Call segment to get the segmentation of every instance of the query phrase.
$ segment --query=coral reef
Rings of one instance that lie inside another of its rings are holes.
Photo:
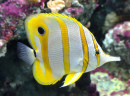
[[[124,22],[116,24],[115,26],[109,29],[107,35],[106,33],[105,38],[103,42],[104,47],[108,53],[115,55],[119,55],[121,58],[121,62],[118,62],[118,64],[114,63],[115,62],[107,64],[103,66],[105,68],[109,70],[114,76],[114,77],[119,78],[123,81],[124,81],[127,86],[125,89],[127,90],[125,90],[111,93],[112,96],[115,96],[116,94],[120,95],[125,93],[126,94],[130,94],[129,91],[130,91],[129,88],[130,87],[129,82],[130,76],[129,77],[130,71],[130,59],[129,61],[130,55],[130,50],[129,52],[130,48],[129,46],[130,42],[129,44],[130,34],[129,36],[130,32],[130,21],[124,21]],[[120,81],[119,79],[118,81]],[[126,83],[127,81],[128,83]],[[123,96],[125,96],[124,94]]]
[[[75,7],[77,8],[72,7],[68,7],[70,8],[65,9],[64,14],[69,15],[72,17],[74,17],[78,16],[83,12],[83,8],[79,8]]]
[[[0,4],[0,32],[1,30],[0,35],[1,44],[5,45],[7,43],[8,43],[9,40],[14,38],[18,36],[18,39],[22,38],[26,38],[25,37],[24,31],[23,30],[24,30],[23,26],[24,26],[23,22],[26,17],[27,16],[31,13],[37,13],[39,12],[37,7],[41,6],[40,7],[43,5],[41,3],[33,4],[25,4],[24,1],[26,0],[9,0],[7,1],[6,1]],[[1,46],[3,45],[0,45],[0,51],[3,50],[7,49],[4,47]],[[19,33],[20,33],[24,34],[24,35],[20,35]],[[1,52],[0,53],[2,56],[3,51]],[[45,1],[46,0],[42,0],[41,2]],[[21,25],[21,28],[18,26]],[[21,29],[22,27],[22,30],[20,30]],[[20,29],[18,29],[19,27]],[[24,3],[21,3],[22,2]],[[4,52],[5,54],[5,51]]]
[[[115,26],[114,27],[113,31],[114,35],[113,33],[114,39],[114,41],[115,39],[117,43],[120,43],[122,41],[123,41],[123,42],[125,46],[125,47],[130,48],[130,41],[129,43],[130,35],[130,21],[127,21],[123,22],[123,24],[118,24]],[[112,31],[112,30],[113,29],[109,30]],[[123,39],[124,40],[122,40],[122,39]]]
[[[125,95],[127,96],[129,94],[130,96],[130,89],[128,89],[129,85],[130,84],[128,84],[124,81],[118,78],[114,77],[115,76],[108,71],[108,70],[101,68],[97,68],[97,69],[91,72],[91,80],[92,84],[95,84],[96,86],[97,91],[99,92],[100,96],[113,96],[120,95],[125,96]],[[128,80],[127,82],[129,82]]]
[[[41,3],[41,4],[45,2],[47,0],[17,0],[22,4],[26,4],[37,3]]]
[[[103,34],[106,34],[109,29],[116,24],[116,23],[119,19],[119,17],[116,13],[116,12],[113,11],[108,14],[107,15],[105,19],[104,25],[102,29],[103,30]]]
[[[91,77],[93,78],[92,83],[93,81],[95,85],[97,89],[97,90],[101,90],[99,92],[101,96],[110,96],[118,96],[116,95],[123,96],[128,96],[130,95],[130,91],[129,87],[130,87],[129,83],[130,75],[130,65],[129,60],[130,56],[129,45],[129,19],[129,7],[128,7],[130,3],[129,2],[128,4],[129,0],[118,0],[120,1],[114,0],[99,1],[99,6],[96,10],[95,14],[91,22],[91,26],[94,26],[90,28],[97,38],[97,40],[101,42],[100,44],[101,46],[102,42],[103,41],[103,45],[105,52],[107,51],[108,54],[120,56],[121,58],[121,62],[116,62],[108,63],[103,66],[104,69],[100,68],[95,70],[95,71],[91,72]],[[116,88],[119,83],[119,86],[123,86],[120,88]],[[105,35],[105,39],[103,37],[104,33]],[[109,87],[111,84],[112,88]],[[108,70],[110,71],[106,71],[106,69]],[[124,88],[121,90],[119,89]],[[104,39],[104,42],[103,40],[101,39]],[[121,22],[123,23],[118,23]]]
[[[74,17],[84,25],[88,25],[87,24],[89,21],[93,12],[97,7],[97,1],[93,0],[95,1],[91,1],[91,0],[87,2],[88,1],[80,0],[73,0],[71,4],[71,7],[67,8],[64,9],[62,13],[61,11],[61,13],[72,16],[73,17]]]
[[[73,0],[64,0],[65,4],[65,6],[66,8],[71,7],[71,4]]]
[[[129,46],[130,42],[129,44],[130,34],[129,36],[130,32],[130,21],[125,21],[121,23],[119,23],[110,29],[109,29],[107,34],[105,36],[105,40],[103,42],[104,48],[105,46],[106,51],[114,55],[119,55],[121,58],[121,62],[118,62],[118,64],[114,63],[115,62],[104,65],[104,68],[108,69],[116,78],[120,78],[122,80],[122,81],[121,81],[119,80],[117,81],[120,81],[120,83],[122,82],[122,86],[125,84],[126,84],[127,87],[124,86],[125,90],[116,91],[110,94],[113,96],[114,96],[118,94],[119,95],[128,96],[130,95],[130,91],[129,86],[130,88],[129,81],[130,77],[129,73],[130,75],[130,50],[129,52],[130,48]],[[123,80],[125,82],[124,84],[123,84]],[[126,81],[127,82],[128,82],[127,84]],[[119,82],[118,83],[119,85]]]
[[[115,95],[124,96],[129,96],[130,94],[130,59],[129,61],[130,55],[130,23],[129,18],[130,14],[129,11],[130,9],[129,4],[130,0],[1,0],[0,3],[0,96],[104,96],[102,95],[109,96],[117,96]],[[106,33],[105,39],[103,42],[104,49],[110,54],[114,55],[121,56],[121,62],[116,62],[105,64],[102,68],[98,68],[90,73],[86,73],[82,76],[80,80],[76,82],[75,86],[71,86],[64,88],[58,88],[62,85],[63,79],[55,85],[51,86],[41,86],[33,79],[31,67],[26,64],[17,58],[16,47],[17,41],[21,41],[27,45],[29,45],[26,39],[25,31],[24,26],[24,21],[27,16],[31,14],[37,13],[41,13],[47,12],[45,13],[54,12],[58,12],[61,14],[65,14],[74,17],[84,25],[88,26],[90,30],[95,36],[101,46],[104,35]],[[123,14],[128,18],[124,18]],[[121,19],[122,23],[118,23]],[[91,74],[91,80],[89,79]]]
[[[121,65],[122,67],[125,66],[123,67],[128,68],[129,65],[130,67],[130,58],[129,60],[130,56],[130,50],[129,52],[130,46],[130,41],[129,43],[130,35],[130,27],[129,29],[130,25],[130,21],[126,21],[122,23],[120,23],[116,25],[108,31],[108,32],[105,36],[105,41],[104,39],[103,43],[106,49],[109,53],[113,53],[114,55],[114,53],[120,56],[121,56],[123,65]]]

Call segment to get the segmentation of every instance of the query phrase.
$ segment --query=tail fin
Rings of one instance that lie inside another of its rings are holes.
[[[30,65],[32,65],[35,60],[35,56],[33,51],[34,50],[25,45],[19,42],[17,44],[17,54],[20,59],[26,62]]]

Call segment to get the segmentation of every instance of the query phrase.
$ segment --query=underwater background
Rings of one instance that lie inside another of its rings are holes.
[[[0,96],[130,96],[130,0],[0,0]],[[31,67],[23,61],[17,57],[17,42],[21,42],[29,46],[25,32],[24,24],[24,20],[31,14],[40,13],[52,13],[56,13],[65,14],[75,18],[79,21],[93,33],[97,41],[104,51],[109,54],[115,56],[121,56],[121,62],[115,62],[107,63],[102,66],[90,72],[84,74],[76,83],[66,87],[60,88],[61,85],[63,85],[64,78],[60,81],[54,85],[46,86],[41,85],[37,83],[33,76],[32,71],[32,67]]]

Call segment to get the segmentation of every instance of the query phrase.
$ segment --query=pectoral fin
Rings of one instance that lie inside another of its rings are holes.
[[[26,64],[32,65],[35,60],[36,59],[34,54],[34,50],[24,44],[20,43],[19,41],[17,44],[17,54],[20,59],[26,62],[28,63]]]
[[[79,72],[81,73],[71,73],[66,76],[63,86],[60,87],[64,87],[74,83],[75,82],[82,76],[83,72]]]

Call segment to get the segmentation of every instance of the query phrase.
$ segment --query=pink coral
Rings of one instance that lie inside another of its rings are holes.
[[[125,90],[123,91],[115,92],[111,93],[111,95],[109,96],[118,96],[116,95],[121,96],[129,96],[130,95],[130,91]]]
[[[107,70],[102,68],[103,67],[99,67],[94,70],[92,72],[91,70],[91,74],[95,74],[97,72],[105,73],[109,74],[110,79],[111,78],[114,78],[113,74],[111,73]]]
[[[112,29],[111,27],[111,31],[112,31],[115,33],[113,34],[114,38],[117,42],[118,44],[123,38],[124,42],[124,45],[125,43],[126,47],[130,48],[130,41],[129,43],[130,35],[130,21],[125,21],[125,22],[115,25]]]
[[[73,17],[77,16],[83,12],[83,10],[84,9],[75,7],[71,7],[64,10],[66,11],[63,13],[70,15],[72,17]]]
[[[1,38],[2,38],[8,42],[10,38],[14,36],[15,35],[16,35],[14,31],[14,30],[16,27],[19,21],[19,18],[25,18],[26,15],[24,15],[31,12],[28,11],[24,9],[26,9],[30,6],[20,6],[16,1],[10,0],[11,1],[6,1],[6,2],[1,4],[0,7],[0,13],[2,17],[2,21],[1,19],[0,24],[2,29],[1,32],[2,30],[1,34],[2,33],[0,37]]]
[[[99,96],[99,91],[98,93],[97,88],[95,84],[91,84],[87,91],[88,95],[91,96]]]
[[[17,25],[21,23],[22,20],[23,22],[27,15],[30,15],[28,14],[33,13],[33,8],[37,7],[41,7],[42,5],[42,8],[44,4],[43,4],[45,0],[41,0],[40,3],[31,4],[27,3],[29,4],[25,4],[26,0],[7,0],[9,1],[5,1],[5,2],[0,4],[0,14],[1,18],[0,23],[0,40],[1,38],[4,42],[2,43],[7,43],[10,39],[11,38],[17,35],[17,33],[16,29]],[[0,47],[1,49],[1,45]]]
[[[22,6],[23,5],[34,3],[41,3],[39,4],[44,5],[44,2],[47,0],[18,0],[19,4],[20,2]]]
[[[130,78],[127,82],[127,83],[130,87]]]
[[[112,75],[109,71],[100,67],[101,68],[98,68],[91,72],[91,82],[92,82],[91,86],[94,85],[95,85],[97,90],[101,96],[114,96],[118,95],[123,96],[130,94],[130,90],[129,92],[130,89],[125,89],[128,88],[130,82],[128,79],[127,83],[124,81],[118,78],[113,75],[112,77]],[[95,90],[94,93],[96,92]]]
[[[13,16],[15,18],[20,17],[24,17],[25,15],[26,14],[30,11],[24,9],[28,9],[29,6],[24,6],[19,4],[18,2],[14,1],[8,1],[4,3],[3,2],[0,6],[2,7],[0,7],[0,11],[4,17],[11,16]]]

